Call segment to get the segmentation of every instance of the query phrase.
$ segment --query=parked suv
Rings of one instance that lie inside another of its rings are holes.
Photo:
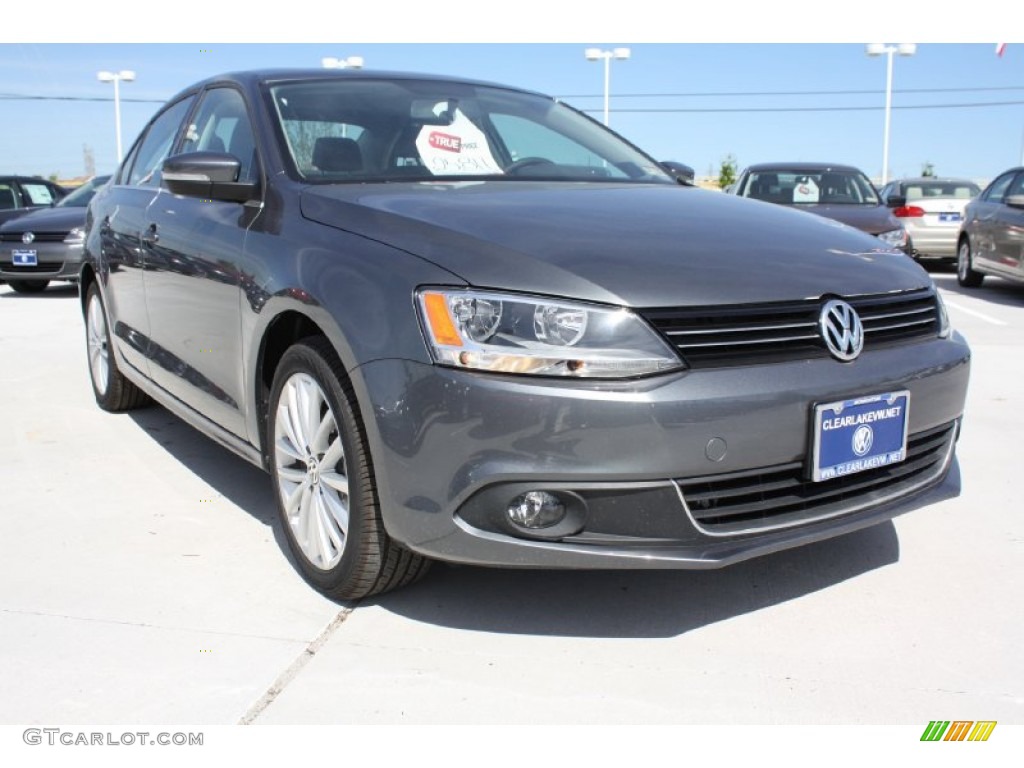
[[[654,160],[594,120],[549,97],[487,83],[385,72],[283,70],[224,75],[177,94],[148,124],[111,182],[90,203],[81,287],[90,377],[98,405],[112,412],[137,407],[152,398],[226,447],[270,472],[283,532],[305,578],[332,597],[355,598],[415,582],[433,559],[495,566],[561,568],[710,568],[864,528],[959,490],[951,467],[967,389],[970,350],[950,324],[932,280],[917,264],[878,239],[825,219],[680,184]]]

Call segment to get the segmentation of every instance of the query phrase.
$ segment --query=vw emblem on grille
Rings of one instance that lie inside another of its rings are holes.
[[[852,306],[842,300],[829,300],[822,309],[819,320],[820,333],[832,355],[837,359],[843,361],[851,361],[858,357],[863,348],[864,334],[860,318]]]
[[[21,238],[23,243],[28,244],[32,243],[34,241],[35,237],[34,233],[29,231],[24,233]]]
[[[873,429],[868,425],[861,425],[855,431],[852,438],[852,449],[857,456],[863,456],[870,451],[873,443]]]

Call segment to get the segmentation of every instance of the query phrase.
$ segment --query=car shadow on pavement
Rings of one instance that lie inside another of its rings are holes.
[[[837,538],[751,560],[721,569],[702,571],[548,571],[492,569],[462,566],[436,565],[421,584],[372,600],[387,611],[418,621],[448,627],[498,633],[584,637],[652,638],[673,636],[822,590],[899,560],[898,540],[893,522],[888,522]]]
[[[413,620],[444,627],[510,634],[614,638],[646,638],[671,637],[826,589],[899,561],[899,542],[893,522],[886,522],[851,534],[750,560],[722,569],[699,571],[656,570],[590,571],[496,569],[436,563],[421,583],[357,603],[338,601],[339,605],[374,606]],[[277,545],[294,568],[295,564],[278,523],[269,475],[202,435],[162,407],[150,407],[128,415],[174,458],[228,500],[272,529]]]
[[[52,285],[38,293],[23,294],[15,292],[6,285],[0,284],[0,299],[6,300],[10,299],[31,301],[35,301],[49,299],[65,299],[79,296],[77,284],[67,283],[66,284]]]
[[[275,528],[275,539],[278,535],[275,524],[276,512],[269,475],[204,435],[161,406],[152,406],[127,414],[131,419],[157,442],[176,460],[213,488],[219,494],[262,523]]]

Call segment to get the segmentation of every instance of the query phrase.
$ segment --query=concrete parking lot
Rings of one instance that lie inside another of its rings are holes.
[[[1024,722],[1024,611],[1024,519],[1020,497],[1020,440],[1024,427],[1024,289],[990,278],[980,290],[960,290],[952,274],[937,274],[953,323],[973,344],[974,368],[959,458],[962,495],[866,531],[713,572],[536,572],[436,566],[422,584],[356,605],[330,602],[305,585],[281,549],[268,476],[213,443],[158,406],[127,415],[106,415],[92,401],[76,288],[53,286],[40,296],[20,296],[0,285],[0,660],[7,675],[0,692],[0,722],[25,724],[238,723],[717,723],[926,724],[935,718]]]

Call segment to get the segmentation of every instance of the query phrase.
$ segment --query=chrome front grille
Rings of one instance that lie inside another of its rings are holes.
[[[769,304],[687,308],[661,308],[644,310],[640,313],[681,352],[688,364],[695,368],[738,365],[829,356],[817,327],[823,299]],[[876,346],[936,335],[938,331],[938,312],[935,294],[930,288],[909,292],[844,299],[857,310],[865,330],[865,351]]]
[[[843,514],[910,494],[938,480],[946,469],[956,435],[957,421],[908,436],[906,459],[902,462],[821,482],[812,482],[803,461],[748,471],[674,481],[695,524],[708,533],[726,535],[785,527]]]

